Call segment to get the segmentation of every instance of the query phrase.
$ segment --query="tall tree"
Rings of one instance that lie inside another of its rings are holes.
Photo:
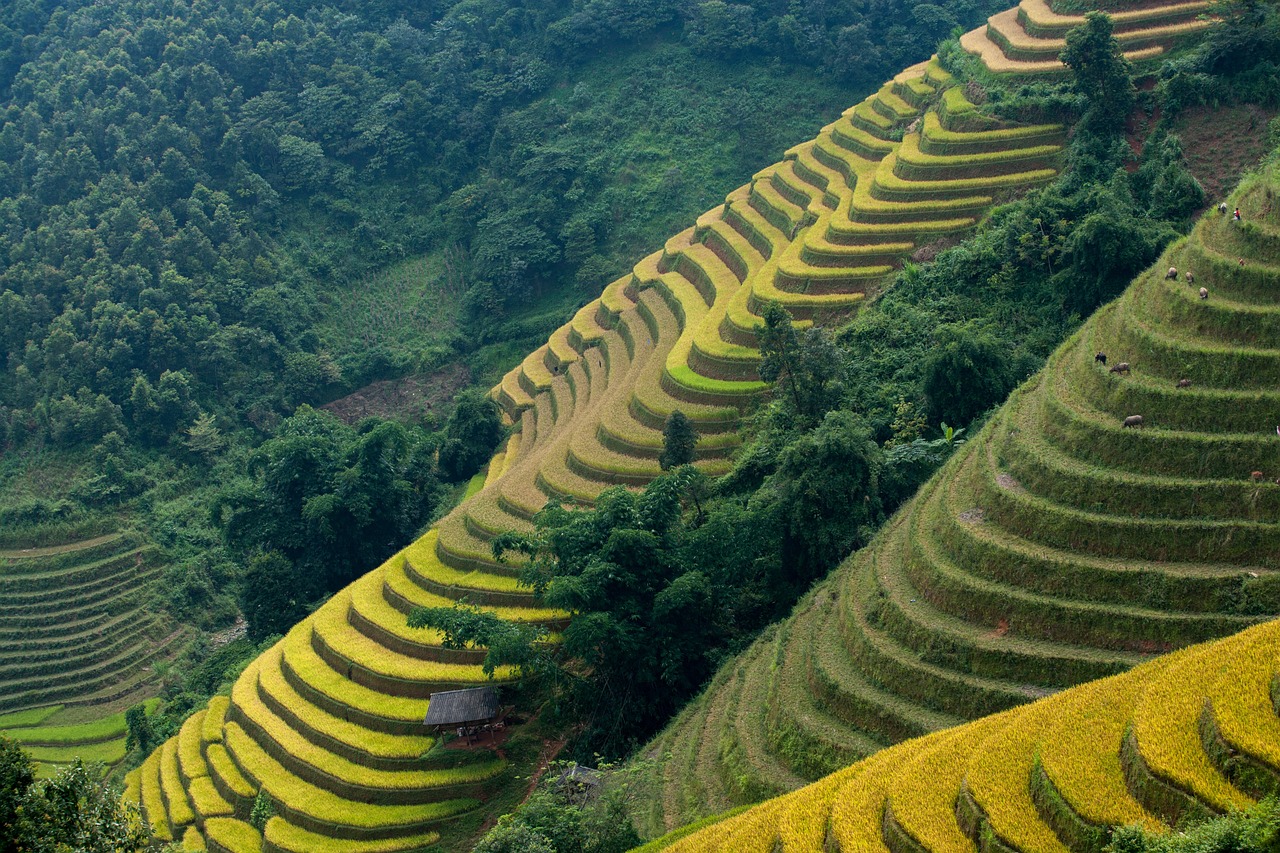
[[[682,411],[677,409],[666,420],[663,433],[663,449],[659,459],[660,468],[664,471],[694,462],[698,434],[691,421]]]
[[[479,390],[468,390],[458,396],[454,410],[446,423],[443,440],[439,452],[439,465],[442,475],[452,481],[461,481],[473,476],[489,460],[502,437],[503,431],[499,410],[493,400]]]
[[[1086,99],[1088,106],[1083,120],[1086,128],[1095,133],[1108,134],[1121,132],[1136,102],[1136,90],[1132,78],[1132,68],[1114,36],[1112,19],[1104,13],[1095,10],[1086,15],[1084,24],[1067,32],[1065,48],[1059,58],[1073,71],[1075,88]]]

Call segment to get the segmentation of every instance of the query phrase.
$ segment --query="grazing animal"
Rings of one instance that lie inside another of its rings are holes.
[[[1178,275],[1178,271],[1176,267],[1172,266],[1168,270],[1166,274],[1166,280],[1176,280]]]
[[[1220,203],[1218,207],[1219,213],[1225,215],[1228,211],[1228,206],[1225,201]]]
[[[1262,481],[1264,477],[1263,472],[1254,470],[1251,474],[1251,478],[1253,482],[1258,483]]]
[[[1202,287],[1199,290],[1199,295],[1202,300],[1207,299],[1209,294],[1206,288]]]
[[[1238,260],[1238,265],[1242,268],[1246,266],[1246,262],[1244,258],[1241,256]]]
[[[1143,423],[1143,415],[1132,415],[1125,418],[1123,422],[1123,428],[1140,427]]]
[[[1104,367],[1107,362],[1107,355],[1103,352],[1098,352],[1095,356],[1095,363],[1101,363]]]
[[[1191,379],[1183,378],[1178,380],[1176,388],[1189,388],[1192,384]]]
[[[1185,280],[1189,285],[1193,285],[1195,281],[1194,273],[1188,270],[1185,274]]]
[[[1113,366],[1109,370],[1110,373],[1119,373],[1128,374],[1130,371],[1130,366],[1128,362],[1120,362]]]

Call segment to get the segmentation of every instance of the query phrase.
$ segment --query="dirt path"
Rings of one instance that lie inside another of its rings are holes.
[[[0,558],[11,559],[31,558],[71,552],[88,548],[108,542],[119,537],[119,533],[112,533],[90,539],[62,545],[18,550],[0,550]]]

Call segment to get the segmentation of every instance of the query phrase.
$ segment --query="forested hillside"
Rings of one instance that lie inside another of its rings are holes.
[[[594,290],[618,263],[678,220],[652,221],[659,206],[684,217],[706,205],[679,192],[763,166],[788,136],[785,121],[756,126],[753,117],[779,95],[790,113],[820,114],[836,105],[832,83],[864,86],[981,10],[970,5],[919,8],[909,28],[883,29],[894,16],[843,9],[781,14],[767,6],[707,4],[690,13],[676,4],[355,4],[22,3],[6,4],[0,187],[5,232],[0,336],[9,359],[2,377],[5,442],[94,443],[113,430],[161,446],[206,413],[260,426],[327,391],[413,364],[335,337],[322,342],[314,329],[335,294],[360,282],[370,271],[409,256],[453,247],[450,284],[487,320],[575,277]],[[715,157],[689,163],[677,136],[736,139]],[[719,60],[727,23],[735,45],[763,75]],[[728,93],[702,91],[702,108],[681,96],[702,73]],[[816,77],[822,57],[857,55]],[[803,96],[804,80],[817,83],[816,97]]]

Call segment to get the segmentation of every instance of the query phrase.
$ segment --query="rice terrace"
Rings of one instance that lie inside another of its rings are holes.
[[[821,24],[758,4],[479,3],[408,7],[128,0],[119,10],[80,1],[37,4],[1,20],[0,330],[9,358],[0,382],[0,779],[0,848],[249,852],[823,851],[1079,853],[1274,849],[1280,816],[1280,402],[1280,10],[1256,0],[967,0],[954,8],[896,3]],[[643,232],[626,211],[670,206],[693,176],[719,174],[802,89],[806,122],[830,93],[861,98],[809,138],[752,163],[718,204],[616,265]],[[768,104],[725,101],[724,160],[681,160],[673,138],[700,127],[673,91],[750,67]],[[635,138],[619,130],[629,92],[675,117]],[[83,817],[58,829],[59,796]]]

